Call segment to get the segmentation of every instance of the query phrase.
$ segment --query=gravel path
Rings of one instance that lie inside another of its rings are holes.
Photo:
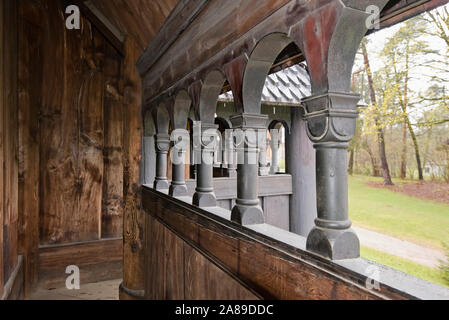
[[[363,246],[397,256],[420,264],[435,268],[439,266],[439,260],[445,260],[445,256],[443,252],[422,246],[406,241],[386,235],[358,227],[352,226],[358,235],[362,246]]]

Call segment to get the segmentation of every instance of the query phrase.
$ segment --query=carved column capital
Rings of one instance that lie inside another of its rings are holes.
[[[360,95],[349,93],[340,93],[331,92],[324,94],[307,98],[302,101],[304,112],[304,118],[307,122],[307,133],[311,141],[315,143],[334,142],[349,142],[354,136],[356,128],[356,120],[358,116],[357,104],[360,99]]]
[[[156,137],[156,151],[159,152],[163,153],[167,153],[170,147],[170,136],[167,134],[157,134]]]
[[[268,116],[263,114],[258,114],[243,113],[232,116],[230,119],[234,129],[259,129],[266,130],[267,125],[268,121]]]
[[[217,146],[217,131],[219,127],[218,125],[206,123],[201,123],[201,136],[202,148],[203,152],[214,152]]]

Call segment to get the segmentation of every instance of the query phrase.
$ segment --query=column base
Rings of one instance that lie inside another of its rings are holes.
[[[232,178],[236,178],[237,177],[237,173],[236,169],[229,169],[228,167],[228,177]]]
[[[127,288],[123,285],[123,282],[122,282],[119,287],[119,300],[143,300],[145,295],[145,291],[143,290],[135,290]]]
[[[269,174],[269,167],[259,167],[259,176],[268,176]]]
[[[339,260],[359,258],[360,256],[360,244],[357,234],[351,229],[340,230],[330,229],[326,229],[318,227],[314,227],[307,237],[307,242],[306,247],[308,251],[311,251],[331,259],[332,260]]]
[[[168,180],[155,180],[154,183],[154,189],[158,191],[162,190],[166,190],[169,189],[169,184]]]
[[[169,195],[174,197],[178,197],[187,195],[187,187],[185,184],[179,185],[175,185],[171,184],[169,188]]]
[[[259,205],[255,206],[248,206],[237,204],[233,208],[231,214],[231,220],[241,225],[248,225],[263,224],[265,221],[262,208]]]
[[[214,193],[212,192],[196,192],[193,196],[192,204],[199,207],[203,208],[208,207],[216,207],[217,205],[216,197]]]
[[[271,167],[269,173],[271,175],[276,175],[279,171],[279,167],[274,167],[276,168]]]

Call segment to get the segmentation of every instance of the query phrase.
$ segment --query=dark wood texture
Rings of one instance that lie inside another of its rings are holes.
[[[90,21],[111,44],[120,54],[124,55],[123,40],[123,36],[119,30],[112,23],[109,19],[100,12],[98,10],[95,6],[95,2],[82,0],[62,0],[65,6],[74,4],[78,6],[81,12],[85,17],[86,19]]]
[[[123,35],[132,37],[136,43],[140,55],[145,47],[149,44],[160,28],[165,20],[179,0],[134,0],[130,1],[124,0],[117,0],[113,1],[107,0],[94,0],[92,2],[98,10],[102,12],[121,32]]]
[[[188,300],[211,299],[223,300],[238,299],[259,299],[256,295],[246,288],[230,273],[214,264],[212,260],[187,243],[149,214],[146,218],[146,227],[149,232],[146,244],[147,252],[145,272],[146,278],[146,298],[160,300],[176,300],[184,299]]]
[[[145,50],[145,52],[151,52],[151,55],[144,55],[143,58],[142,63],[139,63],[139,70],[142,74],[150,68],[165,52],[198,15],[208,2],[207,0],[196,0],[192,1],[186,0],[180,0],[171,12],[158,32]]]
[[[103,85],[104,77],[101,71],[104,56],[98,48],[102,46],[102,39],[86,20],[81,20],[83,27],[79,30],[69,30],[60,27],[65,24],[62,4],[44,0],[42,3],[48,15],[44,19],[44,34],[42,46],[44,59],[43,63],[45,82],[43,89],[40,129],[41,141],[40,165],[41,177],[41,191],[40,234],[41,244],[53,244],[95,240],[100,238],[102,186],[103,176],[103,154],[102,149],[104,140],[103,117]],[[54,65],[64,66],[54,69]]]
[[[40,48],[42,39],[41,18],[40,12],[34,5],[30,5],[29,1],[24,1],[19,7],[19,80],[19,208],[20,214],[19,245],[24,258],[25,288],[26,297],[37,284],[38,273],[39,219],[39,159],[40,145],[39,136],[39,112],[42,101],[41,82],[43,57]]]
[[[124,135],[124,189],[124,216],[123,220],[124,258],[124,270],[122,286],[129,290],[138,291],[144,289],[144,273],[143,275],[144,261],[143,251],[144,245],[144,215],[141,210],[140,175],[141,149],[141,143],[143,132],[143,120],[141,114],[141,81],[135,63],[139,55],[139,48],[136,42],[129,36],[125,41],[125,56],[122,68],[122,78],[121,89],[123,93],[123,104],[126,111],[124,118],[124,125],[123,129]],[[124,299],[128,297],[125,292],[121,291],[120,299]]]
[[[18,93],[18,25],[17,18],[18,14],[16,1],[2,1],[0,7],[0,165],[0,271],[0,296],[2,296],[4,287],[12,277],[15,270],[18,266],[18,222],[19,218],[18,203]]]
[[[379,292],[366,289],[362,284],[366,279],[320,257],[293,247],[262,234],[240,226],[183,202],[148,188],[143,188],[143,205],[147,215],[146,262],[145,266],[146,280],[146,298],[153,299],[168,298],[172,293],[175,297],[180,289],[172,283],[181,283],[184,276],[184,299],[206,299],[254,297],[258,296],[268,299],[404,299],[411,298],[406,294],[399,294],[396,290],[382,284]],[[173,239],[173,235],[184,240],[184,273],[180,267],[180,251],[178,241]],[[166,268],[177,263],[177,268]]]
[[[4,91],[5,71],[4,73],[5,55],[4,51],[5,45],[4,36],[5,30],[7,26],[4,22],[5,8],[5,1],[0,1],[0,73],[0,143],[0,297],[3,293],[5,281],[4,276],[4,270],[5,266],[3,257],[4,253],[3,227],[4,223],[4,187],[3,183],[4,179],[4,170],[3,166],[5,154],[4,149],[4,144],[3,140],[4,134],[4,111],[6,107],[4,99],[5,92]]]
[[[20,300],[24,298],[24,271],[23,258],[20,254],[18,257],[17,264],[14,269],[5,285],[3,289],[3,295],[0,295],[0,300]]]
[[[21,165],[20,186],[24,216],[23,233],[29,235],[23,244],[24,250],[36,253],[37,221],[39,225],[39,245],[98,240],[102,238],[121,237],[123,168],[122,154],[122,118],[123,106],[119,88],[122,57],[90,22],[81,17],[81,30],[66,30],[65,25],[65,9],[62,2],[43,0],[35,1],[25,0],[20,2],[21,35],[20,40],[21,54],[19,58],[20,94],[20,161]],[[25,259],[25,270],[28,266],[26,254]]]
[[[26,296],[36,286],[38,278],[38,245],[58,245],[122,237],[123,201],[123,99],[120,88],[122,56],[91,22],[81,16],[81,30],[66,30],[65,25],[65,7],[63,1],[41,0],[24,0],[19,2],[5,1],[1,3],[17,3],[19,10],[18,61],[18,76],[19,116],[18,134],[19,138],[19,175],[18,180],[19,214],[19,250],[24,253],[25,289]],[[16,122],[9,120],[9,127]],[[49,282],[50,276],[44,276]]]
[[[104,109],[104,147],[103,151],[104,159],[104,173],[101,236],[103,238],[122,237],[123,219],[123,124],[122,120],[124,116],[123,99],[119,92],[121,68],[121,60],[116,51],[111,46],[105,46],[106,53],[104,64],[105,86]]]
[[[80,269],[80,284],[121,278],[122,272],[122,262],[123,246],[122,239],[110,239],[97,241],[59,246],[50,246],[39,248],[39,287],[47,288],[58,288],[65,287],[65,281],[68,276],[65,272],[68,265],[77,265]]]

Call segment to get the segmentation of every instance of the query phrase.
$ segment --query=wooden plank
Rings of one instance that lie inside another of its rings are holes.
[[[89,67],[82,76],[83,81],[78,96],[79,101],[77,105],[79,121],[78,134],[79,134],[78,151],[78,167],[79,171],[78,182],[79,189],[77,194],[78,210],[78,214],[81,218],[83,222],[80,227],[79,236],[81,241],[97,240],[101,238],[102,189],[104,166],[103,158],[104,136],[103,104],[104,98],[104,75],[102,69],[104,62],[104,38],[87,22],[85,34],[81,39],[83,51],[81,53],[81,63],[87,63]],[[76,72],[69,75],[76,77]]]
[[[285,26],[286,22],[292,20],[286,14],[297,15],[297,9],[304,14],[308,9],[312,10],[316,6],[315,2],[300,1],[300,4],[287,0],[269,0],[259,1],[255,11],[253,1],[245,0],[228,2],[214,1],[207,5],[198,17],[186,28],[181,37],[166,50],[160,60],[148,70],[144,79],[145,103],[147,98],[154,96],[171,87],[177,82],[199,67],[204,63],[209,62],[208,68],[203,68],[199,73],[203,76],[213,68],[224,65],[224,61],[211,63],[210,59],[222,53],[227,63],[244,52],[250,54],[245,51],[254,45],[251,35],[246,38],[251,38],[246,44],[240,37],[250,31],[253,33],[254,28],[263,20],[284,6],[289,4],[289,8],[285,8],[276,18],[271,17],[271,24],[282,25],[279,30],[289,31]],[[225,49],[230,43],[239,42],[237,46]],[[237,16],[240,23],[235,23]],[[156,84],[156,79],[162,80]],[[222,35],[217,39],[216,34]],[[221,14],[217,19],[217,12]],[[302,7],[301,11],[297,7]]]
[[[183,235],[184,239],[193,243],[199,243],[199,234],[197,226],[194,221],[184,218],[182,214],[183,210],[183,207],[178,207],[161,202],[158,202],[156,208],[155,212],[158,217],[163,221],[164,221],[170,216],[169,220],[172,227]]]
[[[178,0],[165,0],[139,1],[117,0],[112,1],[108,0],[94,0],[95,7],[115,25],[119,29],[122,34],[132,37],[140,47],[139,55],[156,34],[173,8],[177,5]]]
[[[104,159],[104,171],[102,209],[101,228],[101,238],[112,238],[122,236],[123,220],[123,120],[124,113],[123,104],[123,98],[119,93],[119,83],[120,77],[121,59],[117,52],[109,45],[105,43],[105,57],[103,69],[105,78],[104,87],[104,149],[103,153]]]
[[[164,300],[180,300],[184,299],[184,285],[185,281],[184,276],[184,242],[171,231],[161,225],[164,229],[164,242],[165,272],[165,291]]]
[[[205,258],[234,278],[236,278],[242,287],[249,288],[264,298],[291,299],[409,299],[407,292],[400,292],[382,282],[380,291],[367,290],[363,285],[366,280],[364,275],[356,273],[307,251],[287,244],[294,236],[301,242],[300,237],[285,233],[285,242],[276,239],[281,231],[267,225],[259,227],[277,234],[263,234],[235,224],[228,220],[151,189],[143,188],[143,207],[147,210],[146,204],[153,202],[159,203],[156,207],[148,208],[147,214],[151,215],[197,251],[201,257],[197,257],[194,253],[184,251],[186,271],[185,286],[186,298],[197,298],[216,297],[214,280],[201,278],[204,274],[208,274],[206,263],[200,259]],[[193,242],[187,237],[195,231],[199,233],[199,242]],[[154,232],[149,231],[149,242],[154,241]],[[232,263],[237,248],[237,267]],[[210,294],[202,293],[200,288]],[[183,219],[189,223],[182,223]]]
[[[217,230],[203,228],[199,228],[199,245],[200,247],[218,260],[222,262],[232,273],[236,274],[238,273],[239,255],[239,243],[237,239],[231,235],[222,233],[226,230],[220,229],[215,229]]]
[[[105,62],[106,51],[110,46],[97,30],[85,19],[81,19],[82,28],[78,30],[68,30],[59,27],[65,22],[64,8],[61,2],[39,1],[42,8],[42,40],[43,71],[46,80],[43,85],[40,115],[40,202],[40,244],[54,244],[98,240],[101,236],[102,212],[102,201],[104,165],[103,153],[104,149],[104,97],[106,77],[105,73],[109,67],[109,62]],[[113,234],[117,237],[120,226],[114,222]],[[64,66],[54,69],[54,65]]]
[[[4,74],[5,76],[4,68],[4,64],[5,44],[4,39],[5,25],[4,21],[5,9],[5,1],[0,1],[0,296],[4,295],[3,294],[3,288],[5,283],[4,278],[4,262],[3,260],[4,250],[3,229],[4,223],[4,164],[3,166],[5,153],[4,146],[4,114],[5,110],[4,95]]]
[[[19,3],[19,90],[19,210],[20,214],[19,245],[24,261],[25,297],[36,287],[38,276],[39,217],[39,113],[41,101],[42,83],[42,59],[40,47],[42,31],[39,26],[40,18],[40,13],[34,2],[26,0]]]
[[[147,229],[149,237],[148,238],[146,255],[148,255],[147,259],[146,272],[147,277],[146,282],[145,294],[147,299],[154,300],[163,300],[166,296],[166,273],[164,239],[164,229],[163,225],[153,218],[147,219]]]
[[[149,44],[142,56],[137,63],[138,70],[142,76],[164,53],[178,38],[184,31],[202,11],[208,2],[207,0],[180,0],[165,21],[158,33]]]
[[[39,248],[39,286],[46,288],[57,288],[64,287],[66,278],[68,276],[65,272],[68,265],[77,265],[80,269],[81,284],[85,283],[102,281],[120,278],[122,273],[122,262],[123,244],[122,239],[111,239],[109,240],[103,240],[58,246],[48,246]]]
[[[137,59],[140,51],[138,46],[132,38],[128,37],[125,41],[125,50],[126,54],[122,66],[122,78],[121,91],[123,94],[124,111],[125,110],[123,133],[124,133],[123,143],[124,147],[123,155],[124,167],[124,228],[124,265],[123,286],[128,289],[133,290],[139,290],[143,292],[144,288],[144,257],[143,253],[144,243],[144,216],[141,207],[140,165],[141,157],[141,138],[143,134],[143,125],[141,105],[141,80],[134,63]],[[121,297],[126,298],[126,294],[122,292]]]
[[[17,264],[14,269],[10,277],[5,285],[3,289],[3,295],[0,294],[0,300],[22,300],[24,297],[24,274],[23,257],[19,254]]]
[[[93,2],[89,1],[78,0],[74,2],[80,7],[82,12],[85,16],[100,32],[111,44],[120,54],[124,55],[123,41],[124,43],[124,37],[120,30],[117,29],[102,12],[98,10]],[[74,1],[66,1],[68,5]]]
[[[387,28],[418,15],[424,12],[432,10],[447,3],[447,0],[402,0],[393,6],[387,5],[382,12],[380,18],[380,29]],[[369,30],[368,34],[378,31],[374,29],[375,30]]]
[[[254,300],[259,298],[228,274],[206,258],[191,246],[185,243],[184,245],[185,259],[185,300]]]
[[[3,37],[3,87],[4,119],[3,117],[4,168],[4,175],[3,186],[4,184],[3,216],[4,224],[3,228],[4,250],[3,255],[4,273],[3,277],[5,282],[11,276],[18,263],[18,160],[18,97],[17,93],[18,85],[17,81],[18,73],[18,62],[17,58],[18,52],[18,47],[17,2],[13,1],[6,1],[4,5],[4,14],[3,19],[5,27]]]
[[[65,28],[59,27],[65,23],[61,2],[40,1],[44,14],[42,26],[43,30],[42,43],[43,68],[46,80],[42,92],[42,99],[40,125],[40,202],[40,244],[52,244],[86,240],[84,237],[79,237],[81,229],[84,225],[82,217],[79,215],[77,199],[82,188],[81,182],[79,178],[78,155],[79,145],[79,110],[77,104],[83,80],[81,73],[82,67],[80,52],[80,43],[75,33],[68,33]],[[86,22],[82,19],[83,29]],[[54,65],[61,66],[55,69]]]

